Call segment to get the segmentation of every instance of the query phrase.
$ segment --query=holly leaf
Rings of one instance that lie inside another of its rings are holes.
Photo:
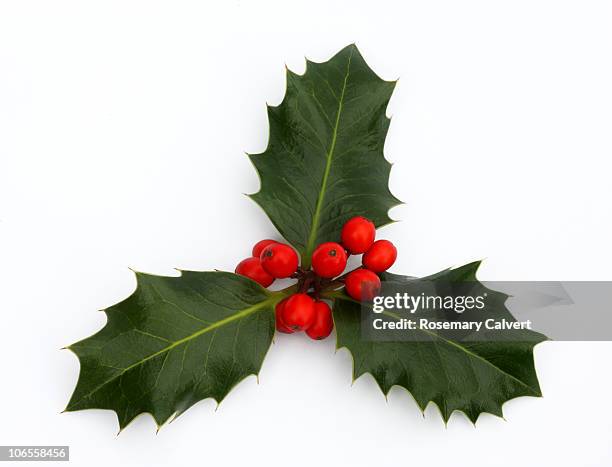
[[[116,412],[121,430],[140,413],[149,412],[159,427],[172,416],[180,414],[202,399],[213,398],[219,403],[235,385],[251,374],[258,374],[274,333],[274,305],[278,298],[247,278],[226,272],[183,272],[180,277],[164,277],[137,273],[137,289],[129,298],[105,310],[107,322],[103,329],[92,336],[68,347],[78,356],[81,367],[77,385],[66,409],[72,411],[95,408],[108,409]]]
[[[281,234],[301,253],[303,266],[309,267],[312,250],[320,243],[339,240],[341,227],[351,217],[361,215],[371,219],[377,227],[393,222],[388,215],[388,210],[401,202],[390,193],[388,182],[391,165],[383,156],[383,147],[390,121],[384,113],[396,83],[382,80],[369,68],[355,45],[349,45],[324,64],[307,61],[307,70],[302,76],[287,70],[287,89],[283,102],[277,107],[268,107],[270,134],[268,146],[264,153],[249,155],[261,179],[260,191],[250,196],[262,207]]]
[[[541,396],[533,358],[533,346],[547,338],[541,334],[527,330],[507,332],[490,341],[485,340],[471,341],[455,340],[441,332],[418,330],[400,332],[420,334],[410,341],[376,341],[363,339],[361,325],[361,304],[344,295],[339,295],[335,300],[333,312],[337,335],[337,348],[347,348],[353,357],[353,380],[367,373],[371,374],[386,396],[393,386],[401,386],[411,393],[423,412],[430,401],[437,405],[446,423],[454,411],[463,411],[474,424],[481,413],[486,412],[502,417],[502,406],[505,401],[521,396]],[[445,289],[445,295],[453,295],[468,285],[472,295],[488,294],[486,314],[471,314],[470,320],[480,319],[484,320],[493,316],[515,321],[505,306],[507,295],[488,289],[476,279],[476,272],[481,262],[475,262],[455,269],[442,271],[424,279]],[[383,274],[382,279],[390,282],[395,291],[409,290],[415,279],[392,274]],[[443,313],[436,315],[438,320],[457,319],[455,314]],[[398,319],[398,315],[388,314],[385,319]]]

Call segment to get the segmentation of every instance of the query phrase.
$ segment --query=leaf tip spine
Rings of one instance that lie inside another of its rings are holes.
[[[128,268],[137,278],[137,279],[142,276],[147,275],[147,274],[132,267],[128,266]]]

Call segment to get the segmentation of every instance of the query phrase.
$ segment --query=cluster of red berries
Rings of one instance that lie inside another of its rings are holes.
[[[394,245],[386,240],[375,241],[375,226],[370,220],[357,216],[344,223],[341,233],[341,243],[331,242],[322,243],[313,251],[311,259],[312,268],[306,271],[299,267],[299,260],[296,252],[291,246],[269,239],[260,241],[253,247],[252,256],[240,262],[236,268],[236,273],[250,278],[265,287],[270,286],[276,278],[298,278],[297,292],[279,302],[276,307],[276,329],[281,332],[288,333],[303,331],[312,339],[324,339],[330,334],[333,328],[332,312],[328,304],[320,299],[321,291],[335,289],[343,285],[348,295],[357,300],[371,301],[380,291],[381,283],[378,274],[387,270],[396,261],[397,251]],[[350,254],[354,255],[363,254],[362,267],[354,270],[344,276],[340,276],[345,270],[348,258]]]

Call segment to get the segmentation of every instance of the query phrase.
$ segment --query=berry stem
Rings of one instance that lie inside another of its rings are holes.
[[[337,290],[344,286],[344,283],[347,276],[354,271],[360,269],[360,267],[358,267],[332,280],[322,281],[319,292],[325,292],[331,290]]]
[[[315,275],[312,271],[308,271],[303,277],[301,281],[301,283],[298,288],[299,288],[300,293],[307,293],[315,279]]]
[[[319,300],[318,299],[320,298],[321,288],[321,284],[322,280],[320,276],[316,275],[314,281],[314,291],[315,299]]]

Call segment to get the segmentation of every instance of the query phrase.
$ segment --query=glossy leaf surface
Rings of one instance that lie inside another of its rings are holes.
[[[419,333],[412,342],[381,342],[364,339],[361,330],[361,304],[344,295],[335,299],[334,316],[337,333],[337,348],[348,348],[354,360],[353,375],[354,379],[370,372],[385,395],[395,386],[403,387],[411,393],[422,411],[430,401],[438,406],[446,422],[454,411],[464,412],[474,423],[481,413],[486,412],[501,416],[503,403],[518,396],[542,396],[534,366],[533,346],[547,338],[543,335],[526,330],[507,332],[490,341],[453,341],[440,332],[418,330],[401,332]],[[493,316],[515,321],[505,306],[506,295],[485,288],[476,278],[476,272],[480,263],[476,262],[451,270],[446,270],[426,278],[446,288],[445,293],[451,295],[469,285],[473,294],[487,293],[490,306],[485,313],[475,314],[469,318],[484,320]],[[398,290],[410,290],[410,284],[415,279],[392,274],[384,274],[383,280],[392,281]],[[398,319],[394,314],[385,319]],[[446,319],[457,319],[452,314]]]
[[[249,156],[260,175],[261,189],[251,197],[260,205],[280,232],[302,255],[302,264],[309,266],[311,253],[318,244],[328,241],[339,241],[341,227],[346,220],[357,215],[366,216],[378,226],[389,224],[388,209],[400,203],[389,191],[388,184],[390,165],[383,156],[383,147],[390,121],[385,114],[395,83],[380,79],[368,66],[355,46],[349,45],[325,63],[307,62],[307,70],[302,76],[287,70],[287,90],[283,101],[278,107],[268,107],[270,131],[268,147],[263,153]]]
[[[78,383],[66,409],[70,411],[94,408],[108,409],[116,411],[121,429],[135,417],[144,412],[151,413],[159,427],[175,414],[180,414],[200,400],[210,398],[220,402],[236,384],[251,374],[258,374],[274,333],[274,297],[254,282],[241,276],[223,272],[183,272],[180,277],[164,277],[137,273],[137,290],[124,301],[105,310],[108,320],[104,328],[92,336],[69,347],[79,358],[81,367]]]

